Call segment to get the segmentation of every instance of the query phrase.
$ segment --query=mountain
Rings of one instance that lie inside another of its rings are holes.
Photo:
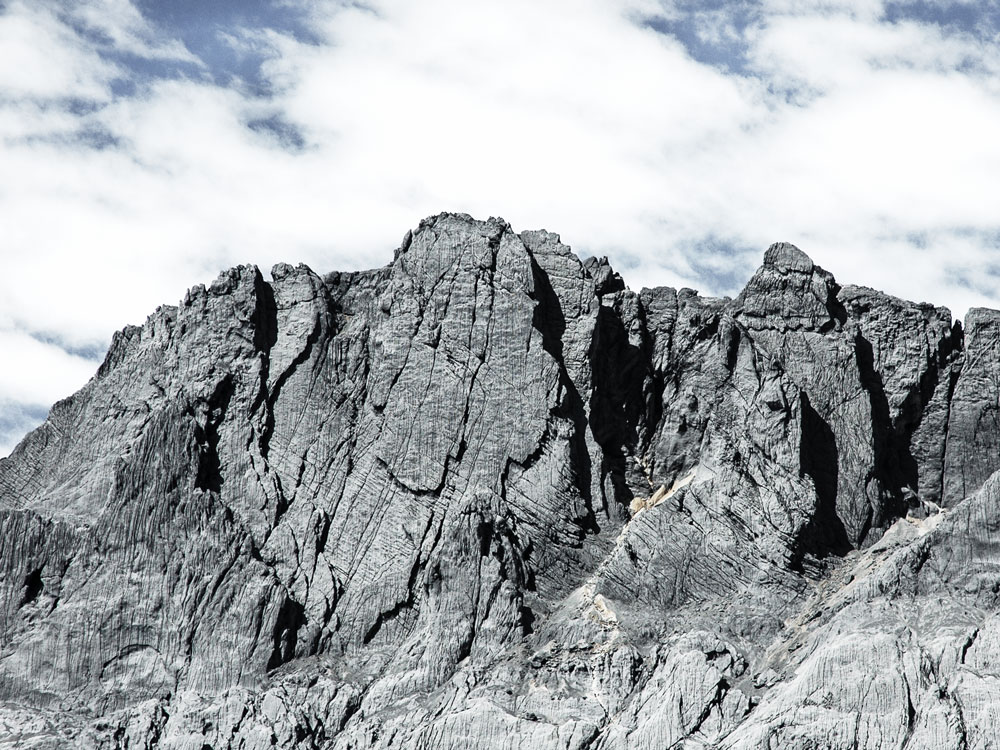
[[[776,244],[736,299],[707,299],[688,289],[629,290],[604,259],[581,262],[554,234],[442,213],[406,235],[389,267],[320,276],[304,266],[276,265],[269,283],[255,267],[238,267],[116,336],[98,373],[0,463],[0,748],[476,748],[593,750],[687,748],[987,748],[1000,744],[1000,455],[1000,312],[974,309],[960,326],[945,309],[839,283],[791,244]]]

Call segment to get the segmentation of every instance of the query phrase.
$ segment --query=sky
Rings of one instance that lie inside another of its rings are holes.
[[[365,2],[282,0],[0,0],[0,457],[93,375],[113,334],[235,264],[308,263],[317,273],[383,266],[406,231],[441,210],[504,217],[517,230],[547,228],[582,255],[607,255],[630,286],[689,286],[714,295],[737,294],[772,241],[792,241],[844,283],[863,283],[908,299],[946,305],[960,318],[972,306],[1000,307],[1000,9],[997,2],[804,0],[727,2],[672,0],[372,0]]]

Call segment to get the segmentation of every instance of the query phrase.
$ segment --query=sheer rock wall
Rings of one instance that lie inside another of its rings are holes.
[[[390,266],[369,272],[320,275],[303,266],[276,265],[268,282],[254,267],[239,267],[118,335],[97,375],[0,463],[0,747],[186,748],[703,748],[985,748],[999,742],[1000,479],[1000,312],[972,310],[963,329],[944,308],[906,302],[864,287],[842,286],[791,244],[775,244],[737,299],[707,299],[688,289],[629,290],[604,260],[581,261],[550,232],[514,232],[504,222],[443,213],[406,235]]]

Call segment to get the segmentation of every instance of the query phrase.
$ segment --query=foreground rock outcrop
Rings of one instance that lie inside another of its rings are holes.
[[[731,301],[663,287],[632,293],[605,261],[581,261],[551,233],[514,231],[504,222],[443,213],[406,235],[391,265],[371,272],[319,275],[305,267],[275,266],[269,282],[253,267],[238,267],[117,335],[97,375],[0,463],[0,747],[185,748],[794,748],[987,748],[1000,740],[1000,476],[1000,312],[972,310],[962,328],[946,310],[839,283],[792,245],[774,244],[741,294]]]

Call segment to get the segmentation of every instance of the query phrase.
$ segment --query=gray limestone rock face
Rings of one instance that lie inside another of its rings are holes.
[[[736,299],[707,299],[688,289],[629,290],[604,258],[582,261],[548,231],[515,232],[502,220],[441,213],[406,234],[390,265],[369,272],[318,274],[305,266],[239,267],[117,334],[99,372],[0,463],[0,747],[175,748],[715,748],[986,748],[997,742],[1000,671],[999,537],[1000,523],[1000,313],[973,309],[962,328],[946,310],[839,283],[790,243],[776,244]]]
[[[941,498],[948,504],[957,503],[978,489],[991,474],[1000,468],[1000,382],[997,377],[1000,358],[1000,312],[973,307],[965,319],[965,345],[961,360],[957,365],[949,404],[948,435],[944,456],[945,472]]]

